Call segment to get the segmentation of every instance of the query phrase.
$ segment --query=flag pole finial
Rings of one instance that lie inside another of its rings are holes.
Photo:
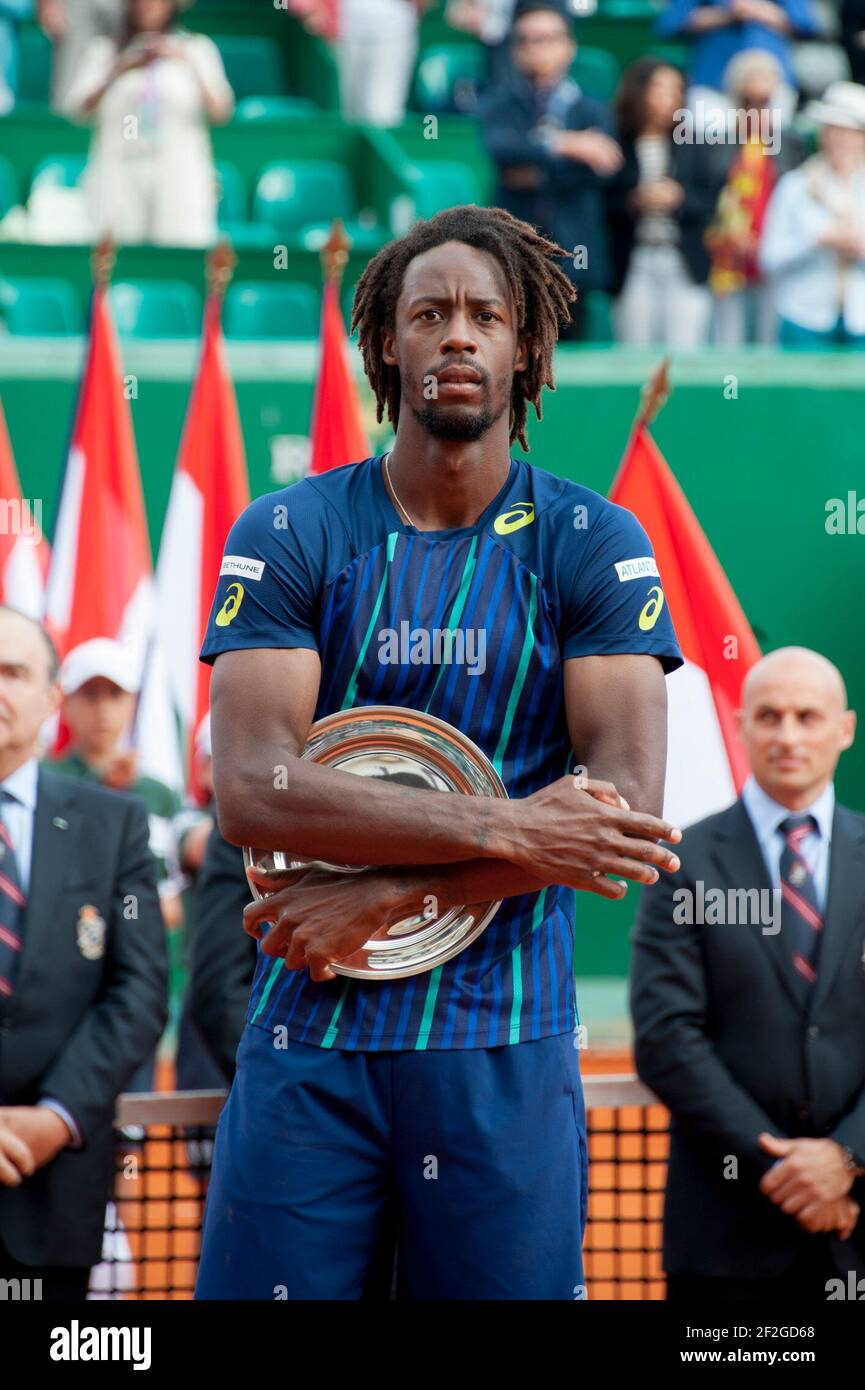
[[[352,243],[346,232],[342,219],[337,217],[333,220],[328,237],[321,249],[320,254],[325,280],[340,283],[348,258],[348,254]]]
[[[651,425],[673,391],[669,376],[671,360],[669,356],[664,358],[648,379],[642,388],[640,405],[635,420],[635,427]]]
[[[91,255],[91,272],[94,285],[105,286],[110,282],[116,260],[116,246],[111,237],[105,236],[94,246]]]
[[[208,293],[223,297],[232,279],[237,262],[237,257],[228,239],[223,237],[208,254],[206,260],[206,280]]]

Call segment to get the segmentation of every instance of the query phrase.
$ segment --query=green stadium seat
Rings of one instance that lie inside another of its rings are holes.
[[[354,250],[374,254],[384,243],[386,237],[381,227],[350,220],[344,223],[344,228]],[[332,222],[314,222],[304,226],[299,235],[300,244],[307,250],[319,252],[330,234]]]
[[[311,286],[294,282],[276,284],[265,281],[233,284],[229,289],[226,298],[223,319],[227,336],[232,338],[257,339],[314,338],[318,336],[320,316],[319,296]]]
[[[17,101],[49,104],[51,83],[51,43],[36,25],[26,25],[21,27],[18,38],[18,56]]]
[[[54,154],[43,157],[37,164],[31,180],[31,193],[35,188],[47,186],[69,188],[75,187],[80,181],[87,164],[87,156],[83,154]]]
[[[653,45],[648,51],[646,56],[660,58],[666,63],[683,71],[687,68],[689,55],[687,45],[679,43]]]
[[[276,95],[278,96],[252,96],[241,99],[236,105],[234,117],[235,122],[250,124],[262,121],[290,123],[314,117],[319,109],[311,99],[298,97]]]
[[[110,288],[110,300],[118,331],[123,336],[154,339],[195,337],[200,333],[202,317],[201,297],[190,284],[180,281],[156,280],[117,281]]]
[[[480,185],[475,171],[468,165],[459,161],[431,160],[413,163],[411,174],[415,216],[419,218],[429,218],[447,208],[471,203],[478,204],[482,202]]]
[[[0,306],[9,334],[37,336],[67,336],[80,334],[83,329],[83,316],[79,298],[72,284],[66,280],[43,277],[30,277],[19,279],[3,279],[0,283]]]
[[[274,225],[282,235],[298,235],[309,223],[329,222],[337,216],[346,221],[352,220],[356,211],[354,194],[348,170],[342,165],[330,160],[298,160],[271,162],[262,170],[254,196],[254,218]]]
[[[236,165],[226,160],[216,160],[215,165],[219,190],[218,217],[220,225],[226,222],[242,222],[246,219],[248,209],[246,184],[240,171]]]
[[[616,90],[621,74],[621,68],[615,56],[605,49],[580,46],[571,68],[571,75],[588,96],[600,101],[610,101]]]
[[[214,35],[213,39],[220,51],[228,80],[234,92],[236,101],[252,96],[284,96],[286,86],[281,56],[278,45],[270,37],[254,35]]]
[[[5,216],[8,211],[19,204],[20,198],[18,183],[14,167],[9,159],[4,155],[0,155],[0,217]]]
[[[418,64],[414,84],[414,104],[417,110],[433,113],[443,111],[466,111],[473,107],[476,93],[484,80],[486,72],[486,58],[481,45],[464,43],[432,46],[423,55]]]
[[[614,334],[612,322],[610,296],[600,290],[592,290],[586,293],[584,339],[587,344],[610,344],[614,342]]]
[[[234,248],[239,251],[246,249],[266,249],[272,251],[280,239],[276,228],[266,223],[245,221],[219,221],[220,233],[226,237]]]
[[[653,21],[664,7],[664,0],[599,0],[599,13],[602,18],[617,18],[634,20]]]

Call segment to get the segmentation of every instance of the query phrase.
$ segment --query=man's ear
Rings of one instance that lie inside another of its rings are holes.
[[[852,746],[855,737],[857,720],[855,712],[851,710],[846,710],[841,717],[841,749],[845,750]]]
[[[395,350],[396,336],[395,331],[385,328],[381,328],[382,344],[382,353],[384,362],[390,366],[398,366],[398,361]]]
[[[514,372],[522,372],[526,370],[529,358],[530,340],[528,337],[520,337],[517,341],[514,363]]]

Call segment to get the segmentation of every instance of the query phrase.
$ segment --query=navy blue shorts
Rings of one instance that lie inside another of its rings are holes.
[[[239,1046],[236,1077],[218,1125],[196,1294],[199,1299],[361,1299],[388,1296],[396,1231],[401,1294],[411,1299],[570,1299],[585,1297],[581,1247],[587,1207],[587,1160],[584,1102],[574,1033],[485,1049],[374,1052],[334,1050],[288,1041],[248,1023]]]

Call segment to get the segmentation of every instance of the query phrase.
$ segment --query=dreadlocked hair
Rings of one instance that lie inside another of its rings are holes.
[[[350,331],[357,329],[365,372],[376,399],[378,422],[386,412],[395,429],[398,424],[401,392],[399,370],[383,361],[382,329],[394,330],[396,307],[407,265],[417,256],[448,241],[458,241],[492,254],[503,268],[515,311],[518,334],[528,342],[528,361],[525,371],[514,374],[511,401],[510,441],[517,440],[527,452],[527,407],[530,402],[539,421],[542,417],[541,394],[543,387],[554,389],[552,358],[560,327],[570,320],[569,304],[576,298],[576,289],[555,260],[568,254],[561,247],[503,209],[468,205],[448,209],[415,224],[405,236],[386,245],[368,264],[356,286]]]

